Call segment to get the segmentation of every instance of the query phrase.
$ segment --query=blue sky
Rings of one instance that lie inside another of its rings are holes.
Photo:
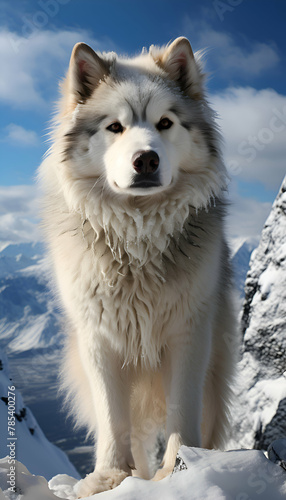
[[[9,192],[10,222],[15,215],[15,241],[19,236],[19,218],[31,217],[31,194],[36,170],[47,147],[45,141],[50,117],[58,96],[58,80],[64,76],[74,42],[84,41],[97,50],[112,50],[125,54],[135,54],[152,44],[162,45],[181,35],[188,36],[194,51],[206,48],[205,67],[209,75],[207,86],[211,102],[220,116],[219,120],[225,139],[225,160],[231,176],[230,195],[233,205],[229,223],[232,228],[232,237],[256,235],[260,231],[286,170],[284,163],[285,152],[286,106],[285,38],[286,4],[283,0],[147,0],[143,2],[126,0],[14,0],[9,2],[0,0],[0,46],[1,70],[0,89],[0,148],[1,154],[0,187],[2,217],[6,209]],[[0,233],[8,232],[7,219],[0,220]],[[16,196],[13,186],[18,186]]]

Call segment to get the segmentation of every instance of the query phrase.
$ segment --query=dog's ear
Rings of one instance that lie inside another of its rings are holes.
[[[179,37],[166,47],[163,52],[159,52],[158,54],[154,53],[152,46],[150,51],[155,61],[160,67],[166,71],[170,78],[178,83],[182,90],[189,94],[192,98],[197,99],[201,98],[202,90],[202,75],[196,62],[194,56],[189,40],[184,37]]]
[[[99,83],[109,72],[109,68],[107,63],[93,51],[93,49],[84,43],[77,43],[74,47],[71,56],[68,73],[69,91],[74,96],[74,103],[83,102],[88,98]]]

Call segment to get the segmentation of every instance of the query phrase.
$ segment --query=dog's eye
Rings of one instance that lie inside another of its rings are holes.
[[[115,122],[113,123],[107,127],[107,130],[114,133],[122,133],[124,129],[120,122]]]
[[[157,129],[160,131],[162,130],[166,130],[170,128],[173,124],[173,123],[169,118],[165,117],[161,119],[157,125]]]

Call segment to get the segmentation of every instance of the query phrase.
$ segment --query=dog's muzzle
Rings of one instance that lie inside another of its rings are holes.
[[[154,150],[146,151],[142,150],[135,153],[132,158],[132,164],[134,169],[136,173],[133,177],[131,186],[129,187],[136,188],[143,188],[156,187],[161,186],[160,176],[158,171],[159,167],[160,160],[158,155]]]

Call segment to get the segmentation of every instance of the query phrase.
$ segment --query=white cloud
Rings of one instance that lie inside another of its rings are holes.
[[[266,220],[271,210],[272,204],[268,202],[262,202],[249,198],[243,198],[237,193],[231,192],[230,197],[230,204],[226,221],[226,227],[228,239],[233,243],[237,241],[243,241],[250,238],[259,238]]]
[[[220,116],[218,121],[222,131],[225,143],[225,161],[231,175],[239,180],[262,183],[266,188],[278,191],[286,171],[285,150],[286,110],[286,96],[279,94],[272,89],[258,90],[251,88],[231,88],[210,97],[211,103]]]
[[[6,69],[1,72],[0,89],[0,100],[17,108],[29,109],[44,108],[51,105],[49,101],[51,90],[54,98],[57,87],[57,80],[62,77],[67,69],[72,48],[75,43],[82,41],[92,45],[95,50],[109,49],[111,43],[107,38],[104,45],[91,37],[89,33],[83,30],[72,31],[64,30],[60,31],[42,30],[37,29],[27,38],[24,30],[22,35],[16,34],[3,27],[0,31],[0,53],[1,67]]]
[[[209,58],[211,62],[211,66],[215,67],[217,74],[224,76],[235,75],[249,79],[250,76],[258,76],[269,71],[270,68],[274,68],[279,63],[279,56],[276,48],[274,44],[268,44],[255,41],[248,41],[245,37],[241,38],[241,44],[238,45],[233,36],[229,33],[222,31],[216,31],[206,22],[200,21],[194,21],[187,17],[184,22],[184,28],[192,43],[196,50],[207,49],[209,52]]]
[[[231,175],[237,179],[245,182],[260,183],[273,191],[278,191],[286,170],[285,159],[286,103],[286,96],[279,94],[273,89],[258,90],[248,87],[228,88],[211,97],[211,103],[220,116],[218,122],[221,128],[225,142],[224,153],[226,163]],[[245,78],[261,76],[279,64],[279,56],[275,44],[268,44],[255,41],[251,41],[237,33],[235,37],[230,33],[223,31],[216,31],[205,21],[196,22],[187,17],[184,24],[184,29],[195,49],[208,49],[208,53],[206,67],[210,63],[211,68],[215,68],[215,79],[223,76],[227,82],[230,77]]]
[[[37,199],[39,195],[37,185],[20,185],[18,186],[0,186],[0,216],[8,211],[15,214],[24,214],[35,217],[35,216],[38,211],[35,205]]]
[[[38,191],[36,186],[23,185],[21,186],[0,186],[0,247],[3,247],[3,244],[8,243],[17,243],[29,241],[38,241],[40,238],[40,232],[37,223],[37,219],[39,212]]]
[[[39,139],[35,131],[28,130],[16,124],[11,123],[4,129],[4,133],[7,133],[3,141],[8,142],[14,146],[16,145],[25,146],[37,146],[39,143]]]

